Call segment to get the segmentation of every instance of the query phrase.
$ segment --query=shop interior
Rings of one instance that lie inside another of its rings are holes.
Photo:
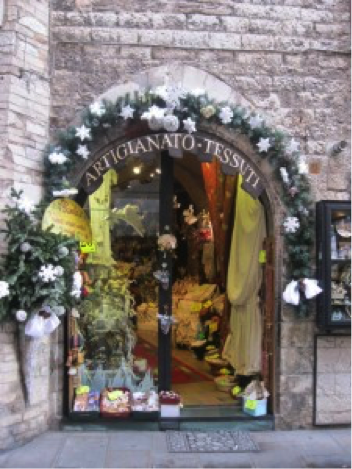
[[[268,396],[262,380],[263,362],[263,265],[260,258],[267,233],[267,223],[263,203],[255,200],[241,188],[241,177],[223,175],[219,162],[202,163],[194,156],[186,154],[174,161],[174,174],[172,222],[168,232],[177,239],[172,254],[172,273],[167,271],[157,240],[161,234],[159,228],[159,192],[161,180],[160,159],[147,162],[134,161],[118,173],[110,169],[99,189],[87,199],[84,208],[90,220],[95,252],[77,254],[77,267],[83,279],[83,302],[70,314],[67,338],[68,355],[66,364],[70,413],[94,412],[104,417],[113,415],[117,408],[113,403],[114,397],[119,401],[118,414],[123,416],[132,411],[151,415],[158,411],[158,393],[160,389],[158,373],[158,312],[159,289],[172,289],[172,315],[175,321],[171,331],[171,388],[180,398],[183,406],[217,406],[238,404],[238,394],[250,384],[263,386],[259,391]],[[125,401],[120,390],[127,390],[131,393]]]

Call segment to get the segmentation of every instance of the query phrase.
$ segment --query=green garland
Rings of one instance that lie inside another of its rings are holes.
[[[305,174],[300,174],[299,163],[299,151],[287,152],[287,148],[289,137],[280,131],[271,129],[264,123],[254,128],[250,124],[251,114],[243,108],[238,106],[229,106],[225,103],[218,103],[211,99],[205,94],[196,95],[188,93],[179,98],[177,106],[172,109],[172,114],[179,119],[181,131],[183,119],[191,118],[196,126],[205,123],[220,125],[224,126],[233,132],[247,136],[252,146],[258,153],[261,158],[268,160],[273,169],[273,174],[282,187],[282,199],[286,207],[288,217],[294,217],[299,223],[299,227],[293,232],[286,232],[283,228],[286,244],[285,261],[287,269],[287,275],[296,280],[311,277],[311,251],[314,239],[313,222],[313,203],[310,192],[310,184]],[[84,144],[76,134],[76,127],[68,127],[66,131],[59,133],[56,145],[49,145],[45,152],[45,175],[46,203],[50,202],[53,198],[53,191],[61,191],[70,187],[66,176],[76,170],[82,163],[82,157],[76,153],[80,145],[85,145],[88,149],[91,142],[101,138],[108,132],[111,127],[132,125],[140,121],[143,114],[149,111],[151,105],[166,109],[167,102],[157,93],[152,91],[148,91],[142,95],[135,93],[133,97],[126,95],[124,99],[119,99],[114,103],[104,100],[101,104],[101,113],[92,112],[91,107],[83,111],[81,124],[90,129],[91,139],[85,139]],[[299,315],[303,316],[308,314],[308,307],[307,302],[301,294],[300,305],[296,308]],[[221,118],[221,110],[224,106],[232,110],[232,117],[228,123],[224,124]],[[128,105],[134,109],[133,117],[126,120],[120,115],[123,108]],[[50,157],[54,152],[65,156],[66,160],[61,164],[54,164],[50,161]],[[257,144],[263,139],[270,139],[270,148],[266,151],[258,152]],[[282,175],[282,167],[288,177],[285,182]]]

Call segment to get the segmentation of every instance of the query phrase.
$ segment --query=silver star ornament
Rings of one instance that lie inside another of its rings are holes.
[[[293,154],[295,152],[299,151],[299,142],[298,142],[293,139],[291,139],[291,140],[287,147],[286,146],[286,150],[289,154]]]
[[[185,120],[183,120],[184,129],[189,133],[195,132],[196,130],[195,121],[194,121],[189,117]]]
[[[136,110],[129,105],[122,107],[122,109],[120,115],[125,120],[130,119],[128,118],[133,118],[133,115],[135,111]]]
[[[260,140],[258,144],[257,145],[259,152],[267,152],[271,145],[270,144],[270,140],[269,138],[263,139],[265,138],[260,138]]]
[[[77,150],[76,153],[84,159],[87,159],[90,153],[86,145],[79,145]]]
[[[262,126],[263,120],[264,119],[257,115],[256,116],[252,116],[249,120],[249,124],[252,129],[254,129]]]
[[[90,135],[91,129],[89,128],[84,125],[83,125],[80,127],[76,128],[76,132],[75,136],[79,138],[80,138],[81,141],[83,141],[86,139],[91,139],[91,133]]]
[[[101,117],[105,112],[105,108],[101,102],[95,102],[89,106],[91,114]]]

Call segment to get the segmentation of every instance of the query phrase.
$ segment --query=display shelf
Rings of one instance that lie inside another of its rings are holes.
[[[317,321],[320,328],[327,330],[332,330],[338,328],[350,327],[351,323],[351,209],[350,202],[320,201],[317,205],[317,274],[320,285],[324,291],[317,298]]]

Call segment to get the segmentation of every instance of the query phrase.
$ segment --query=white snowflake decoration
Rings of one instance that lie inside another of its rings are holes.
[[[65,163],[67,160],[67,158],[63,153],[59,152],[54,152],[50,154],[48,158],[51,163],[60,165]]]
[[[220,109],[219,117],[221,121],[223,124],[227,124],[230,123],[233,117],[233,113],[232,109],[228,106],[225,107]]]
[[[180,99],[185,98],[186,94],[185,90],[180,83],[175,85],[165,85],[157,87],[153,93],[162,98],[165,102],[168,108],[174,109],[180,106]]]
[[[0,281],[0,299],[5,297],[9,295],[10,293],[9,288],[9,284],[5,281]]]
[[[184,129],[189,133],[197,132],[196,131],[196,125],[195,121],[194,121],[189,117],[185,120],[183,120]]]
[[[78,194],[78,190],[75,188],[68,188],[70,189],[65,189],[58,191],[53,191],[53,196],[56,197],[67,197],[71,196],[76,195]]]
[[[288,233],[294,233],[299,229],[300,225],[299,221],[297,217],[287,217],[284,222],[283,224],[285,232]]]
[[[177,117],[177,116],[172,115],[168,115],[164,117],[163,122],[163,126],[166,131],[170,132],[174,132],[178,130],[179,126],[179,120]]]
[[[135,111],[136,110],[129,105],[127,105],[122,108],[120,115],[125,120],[130,119],[128,118],[133,118],[133,115]]]
[[[287,171],[286,168],[282,167],[281,166],[280,171],[281,177],[283,181],[285,184],[289,184],[290,180],[289,181],[289,176]]]
[[[91,139],[91,129],[87,127],[84,124],[80,127],[76,128],[76,132],[75,136],[79,138],[82,141]]]
[[[23,196],[17,201],[17,205],[19,209],[20,210],[28,215],[34,210],[35,205],[32,201],[27,198]]]
[[[270,140],[269,138],[263,139],[265,138],[260,138],[259,142],[257,145],[259,152],[267,152],[270,147],[271,147]]]
[[[52,264],[48,264],[42,266],[38,274],[42,281],[46,283],[48,283],[56,280],[57,272],[56,274],[56,269]]]
[[[76,153],[84,159],[87,159],[90,153],[87,146],[85,145],[79,145],[76,151]]]
[[[249,124],[252,130],[253,129],[258,128],[262,126],[263,122],[263,118],[261,118],[261,117],[257,115],[255,116],[250,117],[249,122]]]
[[[292,138],[290,142],[287,146],[286,149],[287,153],[292,154],[299,151],[299,142],[298,142],[293,139]]]
[[[105,107],[104,107],[103,103],[99,102],[94,102],[94,103],[89,106],[89,107],[91,114],[101,117],[106,111]]]
[[[24,322],[27,318],[27,312],[23,310],[18,310],[16,313],[16,319],[20,322]]]

